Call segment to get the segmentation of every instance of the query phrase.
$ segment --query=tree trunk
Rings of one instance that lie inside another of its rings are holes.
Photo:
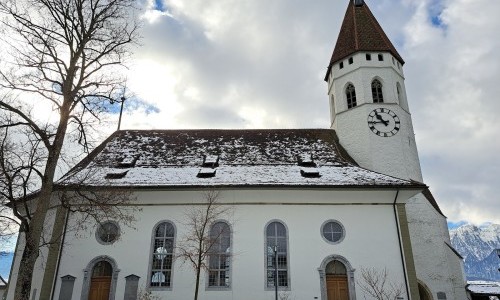
[[[196,271],[196,278],[195,295],[194,300],[196,300],[198,299],[199,285],[201,269],[201,265],[202,259],[201,253],[199,253],[198,258],[198,265]]]
[[[48,152],[48,157],[39,197],[36,200],[36,209],[25,233],[25,245],[20,263],[16,285],[14,299],[19,300],[29,300],[32,286],[32,277],[36,261],[39,255],[40,242],[43,231],[48,210],[50,206],[52,192],[55,172],[67,129],[67,125],[69,117],[70,101],[66,101],[61,110],[61,114],[58,128],[53,143]]]

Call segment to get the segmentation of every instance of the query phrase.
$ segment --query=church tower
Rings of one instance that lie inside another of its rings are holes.
[[[331,127],[336,130],[341,143],[361,166],[382,173],[405,179],[410,179],[422,182],[422,176],[406,94],[403,69],[404,61],[386,35],[366,4],[361,0],[350,1],[325,78],[328,83],[328,92],[330,101]]]
[[[330,103],[331,128],[335,130],[341,144],[355,161],[362,167],[399,178],[423,182],[410,111],[406,94],[403,69],[404,61],[379,24],[364,0],[350,0],[324,80],[328,83],[328,92]],[[406,206],[399,209],[400,223],[408,225],[406,233],[401,231],[409,273],[410,299],[414,300],[423,299],[466,299],[462,257],[451,247],[446,219],[429,190],[408,199]]]

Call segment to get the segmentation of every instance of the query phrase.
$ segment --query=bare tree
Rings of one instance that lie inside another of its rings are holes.
[[[390,281],[388,277],[388,272],[386,268],[380,271],[373,268],[361,268],[361,277],[362,279],[359,283],[360,287],[365,293],[378,300],[394,300],[401,299],[401,297],[404,293],[404,285],[400,283],[395,283]]]
[[[232,208],[231,206],[224,206],[219,203],[220,192],[215,190],[210,190],[203,193],[203,201],[202,205],[192,206],[186,213],[183,223],[187,229],[186,232],[179,242],[176,248],[177,253],[177,257],[186,262],[192,267],[196,274],[194,300],[198,299],[201,271],[209,269],[210,256],[216,253],[221,253],[221,249],[228,250],[230,246],[228,241],[224,241],[221,237],[229,235],[228,226],[213,226],[215,222],[228,214]],[[218,257],[217,261],[229,267],[228,262],[231,254],[226,251],[225,254]]]
[[[2,218],[19,221],[24,244],[14,297],[19,300],[28,300],[31,289],[31,277],[39,252],[45,219],[50,208],[56,170],[61,157],[64,144],[74,140],[87,152],[92,145],[92,130],[112,102],[116,100],[123,91],[123,79],[117,74],[130,52],[130,46],[136,42],[138,25],[134,16],[135,0],[2,0],[0,4],[1,41],[9,50],[4,54],[0,68],[0,93],[10,93],[11,97],[0,97],[0,128],[5,130],[3,137],[4,146],[21,149],[26,153],[16,158],[20,165],[5,165],[2,181],[3,202],[10,202],[11,214],[2,214]],[[28,201],[28,193],[38,188],[36,205]],[[7,151],[9,156],[15,155],[15,151]],[[12,201],[21,198],[20,202]]]
[[[141,287],[139,290],[138,295],[138,300],[161,300],[162,298],[156,295],[153,295],[150,289]]]

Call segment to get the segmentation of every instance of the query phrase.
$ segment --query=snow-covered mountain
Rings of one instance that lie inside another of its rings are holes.
[[[500,260],[495,250],[500,248],[500,225],[496,224],[489,224],[485,226],[478,227],[470,224],[466,224],[454,229],[450,230],[450,236],[453,247],[464,257],[465,271],[469,280],[474,280],[478,279],[485,280],[500,280],[500,273],[497,268],[500,268]]]

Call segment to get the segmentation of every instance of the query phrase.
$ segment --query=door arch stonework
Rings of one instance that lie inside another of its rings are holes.
[[[328,264],[334,261],[339,261],[345,266],[348,285],[349,300],[356,300],[355,285],[355,280],[354,275],[355,269],[351,265],[347,259],[342,256],[338,255],[332,255],[325,258],[318,269],[319,274],[320,278],[321,300],[328,300],[327,293],[327,275],[326,269]]]
[[[88,263],[87,267],[83,270],[84,274],[82,288],[81,300],[88,300],[91,282],[92,272],[94,267],[98,262],[103,261],[107,262],[111,265],[112,269],[111,284],[109,295],[109,300],[114,300],[115,298],[116,287],[118,276],[118,274],[120,271],[117,266],[116,261],[112,258],[108,256],[98,256],[93,259]]]

